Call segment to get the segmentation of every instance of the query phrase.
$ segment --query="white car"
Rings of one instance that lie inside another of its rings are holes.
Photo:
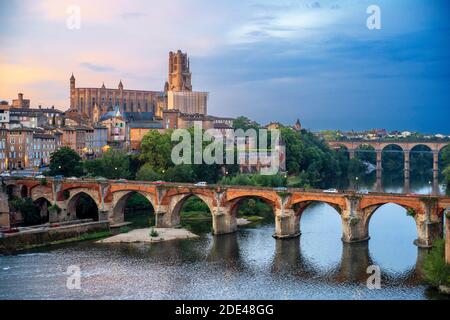
[[[34,178],[40,179],[44,179],[47,178],[43,175],[38,175]]]
[[[362,194],[366,194],[364,195],[369,194],[369,190],[365,189],[358,191],[358,193]]]
[[[12,175],[8,172],[4,172],[0,174],[1,177],[9,177]]]
[[[195,186],[207,186],[207,182],[203,181],[195,183]]]
[[[72,177],[68,177],[67,180],[78,180],[78,178],[73,176]]]
[[[330,189],[323,190],[324,193],[338,193],[338,190],[334,188],[330,188]]]

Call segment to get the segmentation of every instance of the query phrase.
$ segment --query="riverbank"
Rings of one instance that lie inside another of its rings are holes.
[[[89,221],[82,220],[78,221],[73,221],[60,225],[44,225],[38,228],[33,228],[27,229],[11,234],[2,234],[0,241],[0,253],[5,254],[11,254],[20,251],[53,245],[72,242],[90,240],[102,238],[110,236],[109,222],[105,221]]]
[[[96,242],[100,243],[150,243],[168,241],[180,239],[192,239],[199,238],[199,236],[185,229],[181,228],[145,228],[141,229],[135,229],[130,231],[126,233],[122,233]]]

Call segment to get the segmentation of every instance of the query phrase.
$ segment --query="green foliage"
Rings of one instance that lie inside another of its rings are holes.
[[[424,265],[425,279],[427,283],[434,287],[438,287],[440,285],[450,285],[450,265],[446,264],[445,259],[445,242],[442,238],[434,242],[433,247],[425,259]]]
[[[137,193],[136,193],[132,195],[129,198],[126,203],[126,208],[133,210],[150,209],[153,207],[147,198],[141,194]]]
[[[249,199],[244,199],[240,204],[237,212],[239,217],[240,216],[245,216],[243,217],[253,216],[257,215],[265,217],[269,217],[273,215],[271,206],[270,206],[259,198],[247,198]]]
[[[219,183],[223,185],[245,185],[250,186],[271,187],[282,187],[287,185],[287,178],[282,175],[272,175],[250,174],[239,174],[235,176],[226,176],[221,179]]]
[[[21,211],[20,210],[22,203],[23,205],[24,200],[22,198],[15,196],[11,195],[9,198],[9,206],[15,210]]]
[[[324,140],[319,139],[310,132],[303,130],[299,133],[288,128],[281,128],[281,135],[286,147],[286,167],[290,176],[299,176],[299,180],[295,186],[298,187],[312,186],[316,188],[326,188],[337,184],[346,178],[347,172],[347,156],[342,150],[336,151],[330,149]]]
[[[370,163],[374,165],[376,164],[376,154],[375,150],[372,146],[368,145],[362,145],[356,149],[355,154],[355,155],[359,160]]]
[[[422,196],[424,197],[420,197],[420,201],[424,202],[427,205],[431,206],[435,205],[438,201],[438,198],[430,196]]]
[[[180,213],[180,217],[184,220],[210,220],[211,218],[211,214],[207,212],[203,211],[187,211],[189,212],[184,211]]]
[[[136,178],[137,180],[148,181],[155,181],[160,180],[162,179],[162,175],[154,170],[152,166],[148,163],[147,163],[142,166],[141,166],[136,174]]]
[[[119,233],[128,233],[131,229],[131,228],[127,226],[123,226],[119,228]]]
[[[348,163],[348,177],[353,180],[357,177],[362,177],[365,175],[366,171],[366,165],[359,158],[355,157],[351,159],[350,159]]]
[[[110,149],[99,158],[93,160],[89,160],[84,163],[85,168],[88,174],[92,176],[101,176],[110,179],[117,179],[121,178],[128,179],[132,176],[130,169],[130,160],[128,155],[123,152]]]
[[[449,195],[450,195],[450,165],[446,167],[443,172],[445,178],[446,186],[446,194]]]
[[[252,129],[259,129],[261,126],[256,122],[251,120],[246,117],[242,116],[240,116],[233,121],[233,129],[241,129],[245,130]]]
[[[45,178],[41,179],[40,179],[39,183],[41,184],[39,185],[46,186],[47,184],[47,179]]]
[[[414,217],[416,213],[414,209],[412,208],[408,208],[407,213],[408,216]]]
[[[149,234],[150,237],[158,237],[159,235],[159,233],[153,228],[151,228],[151,230]]]
[[[194,165],[189,165],[181,164],[167,169],[164,174],[164,179],[165,181],[174,182],[194,182],[198,179],[194,171]]]
[[[39,206],[36,205],[31,198],[21,198],[13,196],[9,201],[10,206],[21,213],[23,218],[24,225],[34,225],[42,223]]]
[[[54,212],[58,213],[62,210],[61,209],[56,203],[48,207],[48,211],[50,212]]]
[[[210,212],[209,208],[205,202],[204,202],[199,198],[195,196],[190,196],[184,203],[181,209],[182,212]]]
[[[414,147],[410,155],[410,168],[412,173],[411,176],[412,179],[418,179],[425,180],[423,179],[432,180],[433,156],[428,147],[420,145],[415,147]]]
[[[143,138],[141,142],[141,153],[139,159],[157,171],[161,171],[166,169],[173,165],[171,161],[172,142],[171,141],[171,132],[161,133],[155,130],[150,130]]]
[[[83,167],[80,156],[72,149],[68,147],[64,146],[59,149],[51,154],[49,168],[49,176],[62,175],[67,177],[74,176],[78,177],[82,175],[83,171]]]

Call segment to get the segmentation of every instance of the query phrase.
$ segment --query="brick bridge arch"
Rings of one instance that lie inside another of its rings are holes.
[[[40,185],[39,180],[31,179],[6,179],[5,184],[16,188],[26,184],[32,199],[44,197],[52,203],[56,203],[62,210],[60,214],[54,216],[54,222],[75,219],[74,208],[81,193],[86,194],[92,198],[101,213],[101,219],[109,219],[111,223],[122,220],[123,202],[133,193],[137,192],[144,195],[154,207],[157,227],[173,227],[179,223],[179,210],[188,197],[195,195],[206,203],[212,214],[214,234],[230,233],[237,230],[235,209],[239,201],[248,198],[259,198],[272,206],[275,216],[275,236],[281,238],[298,236],[300,232],[300,216],[304,209],[313,202],[324,202],[337,209],[342,219],[343,241],[348,242],[367,240],[369,222],[371,217],[378,208],[387,203],[393,203],[408,209],[413,209],[418,232],[418,244],[429,247],[435,238],[442,232],[442,216],[445,209],[450,208],[450,197],[436,196],[436,197],[407,194],[394,194],[380,193],[358,194],[351,192],[325,193],[320,190],[306,190],[291,188],[280,192],[273,188],[222,186],[212,186],[202,187],[186,184],[171,184],[157,185],[147,182],[134,181],[123,183],[108,181],[81,180],[76,182],[49,179],[48,185]]]
[[[154,211],[156,210],[156,205],[155,194],[147,191],[135,190],[128,190],[125,188],[121,190],[115,190],[112,194],[112,201],[113,205],[110,211],[109,220],[115,223],[120,223],[125,221],[124,213],[127,202],[131,196],[135,194],[139,194],[146,198],[151,205]]]
[[[279,196],[273,191],[249,189],[243,190],[236,188],[235,189],[227,190],[225,196],[222,200],[222,205],[229,208],[230,214],[235,217],[237,217],[237,210],[239,206],[244,200],[249,199],[255,198],[261,200],[272,208],[272,212],[275,216],[279,212],[282,206],[281,200]]]
[[[85,187],[81,187],[77,186],[78,187],[71,187],[65,188],[59,193],[63,193],[59,197],[64,197],[64,192],[69,192],[69,196],[65,200],[67,204],[66,207],[67,215],[72,219],[77,219],[76,208],[78,202],[82,195],[86,195],[93,200],[97,207],[97,215],[101,209],[102,201],[97,188],[93,189]],[[94,218],[98,220],[98,217]]]
[[[52,203],[54,202],[53,195],[52,187],[48,185],[37,185],[31,189],[30,192],[30,198],[34,201],[38,200],[39,198],[43,198]]]
[[[173,226],[178,226],[180,223],[180,215],[181,209],[186,201],[191,197],[195,196],[202,200],[208,207],[211,214],[213,221],[215,218],[217,202],[215,198],[214,193],[209,190],[205,189],[190,189],[182,188],[180,189],[167,191],[165,195],[162,198],[161,202],[161,206],[166,207],[166,213],[164,218],[165,222]]]

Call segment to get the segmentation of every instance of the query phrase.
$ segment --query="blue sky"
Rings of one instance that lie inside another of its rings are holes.
[[[194,90],[210,91],[209,114],[228,116],[244,115],[263,123],[274,121],[293,124],[298,117],[304,126],[313,130],[326,129],[358,130],[372,128],[382,128],[450,134],[448,123],[450,112],[450,36],[449,19],[450,5],[447,1],[407,0],[344,0],[290,1],[284,0],[244,1],[176,0],[168,1],[111,1],[61,0],[27,1],[0,1],[0,98],[10,100],[20,91],[32,100],[33,105],[52,105],[67,110],[70,73],[74,72],[78,86],[100,86],[104,80],[106,87],[116,87],[121,78],[125,88],[161,90],[167,77],[167,53],[171,50],[181,49],[190,55]],[[81,9],[81,28],[73,31],[66,27],[67,5],[77,4]],[[369,30],[366,26],[367,6],[377,4],[381,10],[381,30]]]

